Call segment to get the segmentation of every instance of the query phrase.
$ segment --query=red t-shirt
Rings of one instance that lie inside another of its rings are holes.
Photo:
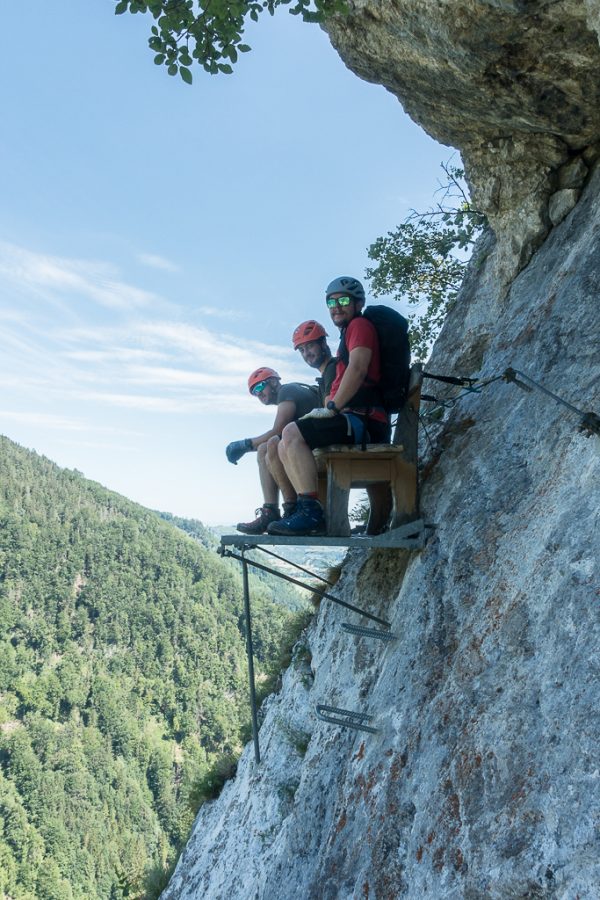
[[[367,374],[367,384],[371,386],[379,384],[381,377],[379,343],[375,326],[361,315],[351,320],[345,331],[345,342],[348,353],[358,347],[369,348],[372,352]],[[336,365],[336,376],[332,385],[330,397],[334,399],[347,366],[338,357]],[[376,409],[370,413],[370,417],[383,422],[387,421],[387,416],[383,410]]]

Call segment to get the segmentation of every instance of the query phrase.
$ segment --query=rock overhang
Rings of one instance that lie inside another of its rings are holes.
[[[333,45],[349,68],[361,78],[384,86],[398,98],[408,115],[436,140],[460,149],[475,203],[487,216],[499,240],[498,275],[505,284],[526,264],[559,216],[565,215],[576,201],[589,167],[596,160],[600,138],[600,2],[594,0],[401,0],[354,0],[348,14],[334,16],[325,25]],[[587,170],[578,186],[570,186],[571,195],[549,202],[560,186],[561,169],[575,160],[583,162]]]

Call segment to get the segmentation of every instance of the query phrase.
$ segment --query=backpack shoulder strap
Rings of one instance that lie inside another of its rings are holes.
[[[346,329],[344,328],[340,334],[340,340],[337,353],[337,358],[342,361],[345,367],[347,367],[349,362],[349,352],[346,345],[345,339],[345,335]]]

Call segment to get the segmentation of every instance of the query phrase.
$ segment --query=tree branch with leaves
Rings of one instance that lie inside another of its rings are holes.
[[[170,76],[179,75],[188,84],[192,83],[192,67],[196,62],[211,74],[231,74],[240,54],[252,49],[242,39],[248,19],[256,22],[265,11],[272,15],[278,6],[287,6],[291,14],[300,16],[305,22],[319,23],[332,14],[348,11],[347,0],[117,0],[114,14],[133,13],[150,14],[155,20],[148,43],[157,65],[165,65]]]
[[[424,360],[429,354],[431,345],[441,328],[449,306],[456,297],[462,282],[470,250],[486,223],[485,216],[472,206],[461,168],[446,163],[442,165],[446,180],[440,187],[441,199],[430,209],[422,214],[413,210],[406,220],[394,230],[379,238],[368,248],[368,257],[377,264],[372,268],[368,268],[366,273],[371,282],[372,293],[376,297],[385,295],[425,309],[409,315],[412,356]]]

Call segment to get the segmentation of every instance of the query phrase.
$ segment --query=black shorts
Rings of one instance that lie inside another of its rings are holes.
[[[362,442],[362,433],[358,434],[352,427],[351,421],[344,415],[339,414],[329,418],[296,420],[296,423],[305,441],[311,449],[337,444],[353,445]],[[390,428],[389,424],[370,419],[367,422],[368,437],[366,443],[390,443]]]

